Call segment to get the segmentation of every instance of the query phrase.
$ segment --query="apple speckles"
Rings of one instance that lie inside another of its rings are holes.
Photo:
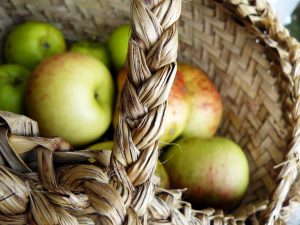
[[[213,189],[214,185],[214,176],[218,175],[217,174],[216,172],[218,171],[214,171],[214,170],[211,165],[210,165],[208,170],[206,174],[206,179]]]
[[[39,101],[44,101],[49,97],[45,94],[42,94],[39,98]]]
[[[195,192],[199,195],[202,195],[203,194],[203,190],[202,187],[198,186],[197,186],[195,191],[197,191]]]
[[[186,94],[186,100],[189,104],[190,107],[189,112],[190,113],[185,128],[183,132],[183,136],[190,137],[190,136],[203,137],[211,137],[219,127],[223,112],[223,106],[221,96],[216,88],[213,83],[209,79],[207,75],[200,69],[194,66],[186,64],[178,64],[178,72],[183,78],[184,86]],[[215,130],[212,129],[214,126]]]
[[[207,103],[202,104],[201,107],[205,110],[214,110],[215,109],[214,104],[206,102]]]
[[[173,126],[169,131],[168,133],[169,135],[173,135],[175,132],[175,130]]]

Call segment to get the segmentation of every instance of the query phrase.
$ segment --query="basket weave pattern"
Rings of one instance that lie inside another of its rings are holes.
[[[59,138],[51,139],[39,138],[37,124],[27,118],[4,113],[0,113],[0,198],[0,224],[165,224],[168,220],[172,224],[245,224],[246,219],[251,224],[265,223],[274,224],[276,219],[280,216],[282,204],[286,201],[285,211],[290,211],[288,203],[293,199],[296,191],[291,192],[287,200],[288,192],[296,178],[299,153],[298,148],[298,44],[276,20],[276,16],[265,1],[250,1],[234,0],[224,1],[204,0],[183,2],[181,17],[179,23],[179,60],[195,64],[207,72],[220,91],[224,102],[224,120],[218,134],[229,137],[241,145],[248,157],[251,169],[251,180],[249,189],[243,203],[237,211],[234,217],[219,210],[210,209],[199,211],[192,210],[190,204],[182,201],[180,190],[166,191],[153,186],[150,182],[158,155],[157,141],[161,132],[167,97],[176,71],[177,30],[176,25],[181,9],[179,0],[151,1],[133,0],[132,5],[132,39],[130,43],[127,64],[129,80],[123,93],[123,99],[111,162],[103,160],[108,152],[95,152],[88,150],[73,152],[68,144]],[[90,37],[106,40],[107,36],[114,27],[129,22],[130,0],[102,0],[92,1],[42,0],[10,1],[0,0],[0,27],[2,44],[6,34],[14,24],[31,19],[51,22],[60,28],[70,41]],[[86,164],[89,157],[95,158],[102,167]],[[36,152],[35,160],[28,160],[32,151]],[[25,142],[31,146],[29,150],[20,144]],[[30,168],[37,168],[38,173],[32,172]],[[279,218],[276,223],[284,223]],[[275,165],[281,166],[274,170]]]

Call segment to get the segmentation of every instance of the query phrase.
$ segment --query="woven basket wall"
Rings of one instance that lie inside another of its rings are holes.
[[[292,210],[291,203],[298,195],[296,187],[288,194],[289,190],[296,179],[299,154],[298,145],[299,139],[298,118],[299,112],[298,91],[299,87],[298,44],[277,21],[273,11],[265,1],[231,0],[224,1],[206,0],[182,1],[182,10],[179,24],[179,42],[178,61],[192,63],[207,72],[221,93],[225,109],[222,125],[219,130],[219,134],[230,138],[239,143],[246,153],[251,166],[251,181],[246,197],[234,217],[224,214],[220,210],[186,211],[181,209],[191,209],[182,203],[176,206],[170,206],[171,210],[166,215],[164,220],[160,219],[155,220],[155,215],[148,212],[148,224],[167,224],[168,220],[175,224],[183,224],[184,219],[180,220],[174,220],[173,210],[177,209],[189,224],[243,224],[247,221],[251,224],[275,223],[282,224],[285,215]],[[14,25],[27,20],[47,21],[55,25],[62,30],[68,40],[75,40],[87,38],[95,38],[105,41],[113,28],[125,23],[130,23],[130,0],[0,0],[0,41],[1,45],[7,33]],[[39,224],[37,219],[32,212],[35,194],[31,194],[31,199],[23,203],[26,210],[20,211],[9,210],[0,212],[0,224]],[[60,211],[66,208],[55,205],[59,224],[112,224],[97,221],[96,213],[77,214],[70,210]],[[0,189],[0,210],[2,204],[13,204],[7,208],[14,207],[14,202],[8,202],[9,198],[1,198],[3,190]],[[75,218],[64,223],[62,219],[67,214]],[[25,180],[30,179],[17,173],[15,174]],[[1,174],[10,173],[2,168]],[[49,219],[46,224],[56,224]],[[31,179],[36,180],[36,176],[34,172]],[[45,191],[51,191],[48,187],[44,187]],[[27,185],[25,181],[24,193]],[[4,168],[11,167],[6,164]],[[51,198],[46,196],[51,203]]]

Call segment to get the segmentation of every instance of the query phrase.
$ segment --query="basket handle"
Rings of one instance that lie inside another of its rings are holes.
[[[166,110],[168,96],[176,73],[177,65],[176,61],[177,57],[178,39],[177,20],[179,19],[181,10],[181,0],[133,0],[131,8],[132,18],[132,34],[129,42],[127,60],[126,65],[128,77],[122,92],[120,114],[114,137],[114,145],[111,160],[111,169],[116,179],[119,181],[134,194],[131,204],[139,216],[143,215],[149,202],[154,194],[151,178],[155,169],[158,156],[158,139],[163,131],[163,123]]]

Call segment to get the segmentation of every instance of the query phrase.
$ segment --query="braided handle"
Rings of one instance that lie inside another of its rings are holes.
[[[111,160],[111,169],[116,180],[123,184],[132,194],[131,206],[136,210],[138,216],[142,216],[154,194],[151,180],[156,164],[158,156],[158,139],[162,133],[163,129],[163,122],[166,110],[167,100],[176,72],[177,64],[176,64],[178,41],[177,21],[179,18],[181,10],[181,0],[132,0],[132,34],[129,43],[127,61],[127,67],[128,79],[124,87],[121,100],[121,107],[118,124],[115,132],[113,152]]]

